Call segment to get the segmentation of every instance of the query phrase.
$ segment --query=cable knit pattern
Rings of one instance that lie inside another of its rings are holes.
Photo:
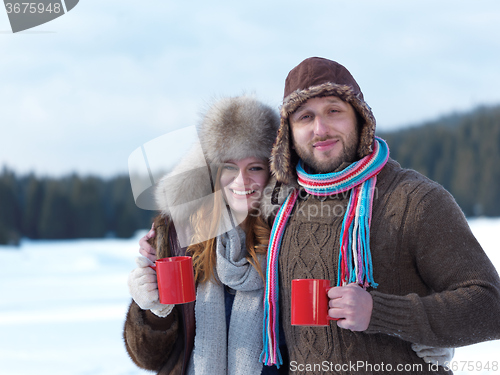
[[[380,285],[375,289],[369,288],[374,304],[370,326],[362,333],[338,328],[334,321],[327,327],[311,327],[291,326],[291,279],[310,278],[330,279],[333,286],[336,282],[340,230],[349,195],[330,196],[323,202],[312,196],[297,202],[284,235],[279,260],[280,288],[280,310],[291,363],[304,364],[321,364],[324,360],[336,365],[362,361],[371,364],[392,364],[394,369],[399,364],[422,364],[422,370],[413,373],[435,373],[411,350],[411,342],[439,347],[460,346],[500,338],[500,280],[493,266],[470,231],[465,217],[450,194],[438,184],[413,171],[401,169],[396,162],[391,159],[379,174],[374,200],[370,244],[372,250],[374,277]],[[321,370],[312,372],[290,372],[294,374],[322,374]],[[438,373],[447,373],[440,366]]]

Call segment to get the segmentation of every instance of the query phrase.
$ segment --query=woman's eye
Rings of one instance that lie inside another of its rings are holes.
[[[265,169],[262,167],[253,167],[249,170],[256,171],[260,171]]]
[[[223,168],[223,169],[233,171],[238,169],[234,166],[230,165],[225,165]]]

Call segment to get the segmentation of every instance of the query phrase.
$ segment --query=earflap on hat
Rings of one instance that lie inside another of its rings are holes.
[[[289,119],[282,116],[277,136],[271,153],[270,166],[272,174],[276,177],[277,181],[286,184],[290,183],[294,176],[294,165],[292,165],[292,153],[293,153],[290,135],[291,135],[288,120]]]

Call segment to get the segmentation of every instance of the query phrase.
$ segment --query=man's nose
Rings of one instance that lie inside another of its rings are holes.
[[[317,115],[314,119],[314,134],[318,136],[324,136],[327,132],[328,130],[325,122],[322,116]]]

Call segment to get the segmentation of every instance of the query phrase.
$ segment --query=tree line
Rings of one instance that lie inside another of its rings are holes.
[[[500,106],[484,106],[464,114],[454,114],[417,126],[393,132],[380,133],[381,138],[386,139],[389,145],[391,157],[398,161],[404,167],[416,170],[444,186],[455,198],[466,216],[500,216]]]
[[[109,179],[94,177],[81,177],[75,174],[60,178],[45,178],[37,177],[33,174],[21,177],[4,167],[0,177],[0,244],[17,244],[22,237],[34,239],[102,238],[108,236],[123,238],[129,238],[139,229],[148,228],[151,224],[154,213],[137,208],[134,201],[128,176],[119,176]]]
[[[23,237],[35,239],[99,238],[111,235],[122,238],[131,237],[136,230],[149,228],[154,212],[140,209],[135,206],[128,175],[119,176],[109,179],[72,175],[60,178],[41,178],[34,175],[20,176],[4,167],[0,177],[0,244],[15,244]],[[379,133],[389,144],[391,156],[404,167],[414,169],[443,185],[455,198],[467,216],[500,216],[500,106],[478,108],[468,113],[451,115],[418,126],[391,132]]]

